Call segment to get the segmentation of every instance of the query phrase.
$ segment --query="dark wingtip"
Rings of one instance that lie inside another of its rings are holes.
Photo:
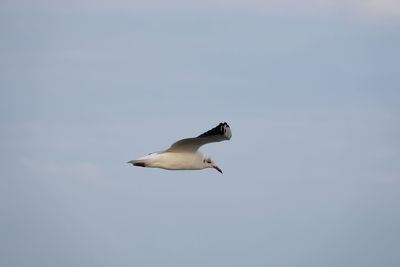
[[[229,125],[225,122],[220,122],[217,126],[202,134],[197,137],[204,137],[218,135],[224,135],[226,132],[226,128],[229,128]]]

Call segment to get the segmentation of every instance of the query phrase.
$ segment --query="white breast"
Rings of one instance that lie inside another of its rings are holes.
[[[165,152],[154,155],[148,155],[147,167],[151,167],[162,168],[172,170],[180,170],[199,169],[203,169],[204,165],[202,161],[204,156],[200,152],[194,153],[189,153],[169,152]]]

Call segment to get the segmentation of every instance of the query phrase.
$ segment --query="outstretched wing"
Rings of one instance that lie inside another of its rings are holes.
[[[215,127],[208,131],[194,138],[189,138],[180,140],[171,145],[171,147],[166,151],[170,152],[191,151],[196,151],[201,146],[210,143],[223,141],[230,140],[232,136],[230,128],[228,124],[224,122]]]

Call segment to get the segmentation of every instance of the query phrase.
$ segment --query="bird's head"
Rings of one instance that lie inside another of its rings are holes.
[[[216,165],[210,157],[204,157],[203,160],[204,168],[213,168],[220,172],[221,173],[223,173],[221,169]]]

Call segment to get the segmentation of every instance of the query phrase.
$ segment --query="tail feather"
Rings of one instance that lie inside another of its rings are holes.
[[[132,160],[126,163],[130,163],[134,165],[134,166],[145,167],[146,167],[146,166],[145,162],[137,160]]]

